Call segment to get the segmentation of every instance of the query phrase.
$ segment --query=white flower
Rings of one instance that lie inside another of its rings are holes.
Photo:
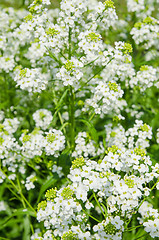
[[[26,90],[30,92],[42,92],[40,91],[45,90],[48,83],[49,74],[41,73],[41,69],[40,68],[36,68],[32,69],[25,68],[25,69],[18,71],[20,70],[16,70],[16,74],[14,80],[15,81],[17,82],[17,86],[21,86],[19,87],[23,90]]]
[[[52,114],[49,110],[45,109],[41,109],[37,110],[33,115],[33,118],[36,124],[36,127],[39,127],[43,129],[44,130],[46,130],[50,124],[53,118]]]

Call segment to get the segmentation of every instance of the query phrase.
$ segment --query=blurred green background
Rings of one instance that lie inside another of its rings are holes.
[[[10,7],[19,8],[24,7],[28,8],[26,7],[31,4],[34,1],[32,0],[17,0],[19,1],[15,0],[0,0],[0,5],[1,5],[5,7]],[[125,1],[127,0],[114,0],[114,2],[117,8],[120,7],[121,12],[123,8],[124,5],[125,7]],[[60,3],[61,0],[50,0],[51,2],[51,8],[55,8],[59,7]],[[103,2],[106,0],[99,0]]]
[[[26,9],[28,5],[29,5],[34,1],[32,0],[17,0],[19,1],[15,0],[0,0],[0,5],[4,7],[12,7],[17,8],[26,7]],[[60,0],[51,0],[51,7],[55,8],[59,6]]]

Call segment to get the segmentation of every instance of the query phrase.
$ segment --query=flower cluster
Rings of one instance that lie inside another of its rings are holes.
[[[56,75],[57,78],[61,79],[64,85],[64,86],[68,86],[68,85],[72,86],[76,86],[77,84],[83,76],[81,69],[83,67],[83,63],[72,57],[71,59],[64,62],[64,66],[62,66],[60,70]]]
[[[142,19],[146,18],[146,17],[151,15],[155,8],[155,5],[157,1],[155,0],[139,0],[141,1],[135,0],[127,0],[127,4],[128,12],[132,12],[138,17],[136,18]]]
[[[65,145],[65,138],[60,130],[51,129],[50,128],[48,132],[43,132],[43,131],[36,128],[30,133],[29,134],[27,130],[24,130],[24,133],[21,135],[20,140],[22,143],[22,148],[21,146],[22,154],[25,156],[29,158],[33,158],[35,156],[41,156],[43,152],[44,151],[46,155],[54,155],[55,157],[59,156],[59,151],[62,151]]]
[[[99,148],[96,147],[96,145],[95,141],[92,140],[90,135],[88,133],[84,132],[79,132],[76,138],[75,143],[75,149],[73,153],[72,154],[73,157],[78,158],[84,156],[86,159],[89,156],[94,157],[105,151],[104,150],[102,145],[101,143]]]
[[[92,107],[94,110],[96,114],[107,114],[113,112],[114,112],[117,114],[119,114],[121,109],[122,109],[125,104],[125,102],[121,99],[123,95],[123,91],[121,89],[119,85],[114,82],[104,83],[103,82],[99,80],[98,82],[98,86],[95,88],[94,89],[94,93],[92,98],[88,99],[86,99],[85,106],[83,109],[83,111],[87,111],[89,107]]]
[[[144,219],[145,231],[150,232],[151,230],[151,236],[159,236],[157,230],[157,224],[155,229],[150,230],[150,226],[154,225],[158,218],[158,213],[154,214],[153,213],[154,221],[146,221],[148,215],[150,218],[151,214],[144,215],[143,214],[141,208],[143,203],[142,199],[150,194],[151,188],[147,188],[147,183],[151,182],[154,178],[159,178],[158,169],[158,165],[151,167],[152,163],[150,159],[146,154],[146,148],[149,144],[143,144],[149,139],[151,139],[151,130],[149,126],[141,122],[143,121],[136,121],[135,126],[124,132],[123,145],[122,143],[119,149],[116,145],[111,145],[107,148],[105,157],[97,162],[91,160],[87,160],[82,157],[74,160],[68,176],[71,182],[67,186],[60,189],[51,189],[46,192],[46,201],[40,203],[37,216],[38,221],[44,221],[45,228],[50,229],[53,236],[62,238],[66,234],[73,234],[78,239],[99,239],[103,238],[110,239],[122,239],[122,234],[125,228],[126,230],[125,217],[129,221],[136,210],[140,212]],[[111,139],[122,132],[121,126],[118,131],[113,130],[110,135]],[[88,217],[93,218],[97,223],[93,223],[93,228],[88,222]],[[98,211],[100,214],[99,216],[95,207],[99,207]],[[73,224],[75,220],[76,225]]]
[[[136,76],[132,77],[129,83],[130,83],[130,85],[133,89],[136,85],[137,86],[140,88],[140,91],[144,91],[148,88],[149,88],[154,85],[155,85],[156,81],[157,83],[158,78],[157,73],[157,69],[153,68],[152,66],[144,65],[145,66],[141,66],[139,71],[137,72]]]
[[[45,89],[48,82],[49,75],[45,73],[41,73],[41,69],[35,68],[29,69],[27,68],[20,70],[16,68],[16,72],[15,76],[14,81],[17,82],[17,86],[21,86],[19,87],[23,90],[26,90],[30,92],[40,92]]]
[[[134,27],[132,28],[131,32],[130,32],[134,40],[137,45],[142,44],[145,49],[148,49],[152,47],[153,46],[158,46],[159,41],[158,39],[159,25],[159,21],[156,19],[152,17],[147,17],[141,22],[139,22],[135,23]]]
[[[49,110],[45,109],[41,109],[37,110],[33,115],[33,118],[35,122],[36,127],[39,128],[43,128],[41,129],[46,130],[49,126],[52,120],[53,119],[52,114]]]

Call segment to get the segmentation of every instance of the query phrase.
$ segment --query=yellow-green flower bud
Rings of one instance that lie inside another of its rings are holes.
[[[73,190],[71,189],[69,188],[71,187],[67,187],[65,188],[64,188],[61,194],[61,196],[65,199],[71,199],[73,194]]]
[[[43,201],[39,203],[38,206],[37,210],[39,211],[40,209],[45,210],[46,206],[47,206],[47,202],[45,201]]]
[[[54,190],[53,188],[48,190],[47,191],[45,195],[45,197],[46,197],[48,201],[53,201],[54,199],[55,197],[56,199],[56,195],[57,189],[56,186]]]
[[[92,32],[87,35],[87,39],[90,41],[96,42],[100,40],[100,35],[93,32]]]
[[[108,8],[113,8],[114,9],[115,8],[114,3],[114,2],[110,0],[106,0],[104,3],[105,7]]]
[[[111,223],[109,223],[105,226],[104,227],[105,233],[109,235],[115,235],[115,234],[117,231],[116,227],[114,227],[116,226]]]
[[[52,36],[56,35],[60,32],[54,28],[50,28],[46,30],[46,34]]]
[[[108,85],[110,90],[113,90],[114,92],[118,92],[118,85],[117,84],[113,82],[109,82]]]
[[[62,239],[63,240],[78,240],[77,235],[70,230],[69,231],[63,234]]]
[[[72,161],[72,169],[79,168],[80,168],[85,165],[85,161],[83,157],[79,158],[76,158],[76,159]]]

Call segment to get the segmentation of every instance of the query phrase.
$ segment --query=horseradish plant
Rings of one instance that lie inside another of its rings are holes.
[[[145,92],[154,89],[157,93],[159,69],[156,65],[150,66],[149,61],[155,62],[159,40],[159,21],[155,18],[150,16],[155,9],[156,1],[127,1],[127,7],[129,14],[127,18],[131,21],[134,15],[136,21],[130,30],[125,20],[118,20],[114,4],[111,0],[103,2],[92,0],[61,0],[60,9],[52,10],[45,7],[50,4],[50,0],[35,0],[30,6],[28,11],[1,10],[0,22],[2,22],[0,43],[1,59],[0,73],[2,83],[12,89],[12,96],[8,92],[10,109],[4,104],[0,113],[0,151],[1,155],[0,176],[0,182],[5,189],[6,184],[13,195],[21,202],[22,206],[16,213],[12,210],[10,204],[0,200],[0,210],[8,212],[9,218],[23,214],[27,214],[23,229],[30,234],[25,225],[31,226],[32,233],[31,240],[61,239],[65,240],[76,239],[108,239],[112,240],[123,239],[132,236],[136,239],[148,234],[152,238],[159,237],[159,214],[150,201],[151,197],[159,187],[159,164],[152,163],[148,150],[153,140],[152,128],[141,120],[145,110],[144,105],[138,103],[134,97],[144,96]],[[131,41],[136,52],[144,51],[144,64],[136,64],[137,58],[132,58],[133,50]],[[112,32],[117,40],[111,42]],[[37,217],[36,223],[28,216]],[[2,228],[6,226],[7,218],[2,223]],[[22,239],[30,239],[26,233]],[[159,135],[157,131],[156,142],[158,143]],[[131,125],[127,123],[131,120]]]

